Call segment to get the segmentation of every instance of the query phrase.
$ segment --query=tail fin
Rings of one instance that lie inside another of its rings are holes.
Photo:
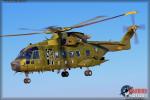
[[[130,47],[130,40],[133,36],[134,35],[137,28],[137,26],[135,25],[133,25],[129,27],[128,30],[124,36],[121,41],[122,44],[125,44],[125,49],[130,49],[131,45]]]

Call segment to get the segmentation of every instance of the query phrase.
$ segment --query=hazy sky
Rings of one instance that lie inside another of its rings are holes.
[[[148,46],[147,48],[148,34],[147,24],[148,19],[147,15],[148,9],[148,4],[140,2],[139,3],[123,2],[118,3],[114,2],[63,2],[37,2],[39,3],[31,2],[27,3],[3,3],[2,7],[2,34],[11,34],[33,32],[31,31],[23,31],[18,29],[23,27],[28,28],[38,29],[53,25],[64,26],[70,26],[99,15],[105,16],[109,17],[121,14],[128,11],[137,10],[139,13],[135,17],[136,23],[145,25],[145,30],[138,30],[139,44],[135,46],[133,39],[131,40],[132,48],[127,51],[114,52],[110,52],[105,55],[106,59],[109,59],[109,61],[101,65],[90,68],[93,72],[93,76],[89,77],[84,76],[85,68],[81,69],[72,69],[68,78],[62,78],[60,74],[50,72],[46,72],[42,74],[34,73],[29,75],[32,81],[30,85],[26,85],[22,82],[25,77],[24,73],[19,73],[15,74],[11,69],[10,62],[14,60],[22,48],[26,47],[30,43],[36,43],[45,40],[45,37],[51,37],[48,35],[43,35],[45,34],[38,35],[18,37],[8,38],[2,38],[2,75],[3,87],[2,92],[3,97],[120,97],[120,90],[122,86],[127,84],[132,86],[136,88],[147,88],[147,82]],[[125,33],[123,30],[123,26],[127,26],[131,25],[131,20],[130,16],[127,16],[93,25],[73,30],[86,33],[91,35],[93,37],[89,40],[104,41],[115,41],[119,41]]]

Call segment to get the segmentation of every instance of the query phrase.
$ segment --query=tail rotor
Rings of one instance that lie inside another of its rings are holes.
[[[128,27],[123,27],[124,32],[126,30],[130,30],[131,28],[134,32],[134,40],[135,44],[138,44],[139,42],[138,35],[136,31],[138,29],[143,29],[141,30],[145,29],[145,25],[136,25],[135,22],[135,16],[133,15],[131,15],[131,19],[132,25]]]

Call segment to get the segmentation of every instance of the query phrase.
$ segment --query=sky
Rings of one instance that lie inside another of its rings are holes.
[[[139,40],[139,44],[135,44],[133,38],[131,41],[131,46],[132,46],[130,50],[115,52],[108,52],[105,56],[109,61],[104,63],[99,66],[95,66],[89,69],[93,70],[93,75],[89,77],[84,76],[84,72],[87,68],[79,69],[73,69],[69,71],[70,74],[68,78],[62,78],[60,74],[49,72],[28,74],[32,82],[28,85],[24,84],[23,81],[25,77],[24,73],[16,73],[13,71],[11,69],[10,63],[14,60],[19,53],[21,49],[29,45],[29,43],[37,43],[46,39],[46,38],[51,36],[43,34],[39,35],[25,36],[9,38],[2,38],[2,97],[7,98],[32,98],[36,97],[40,98],[52,98],[75,97],[81,98],[88,97],[121,97],[120,92],[121,87],[125,85],[130,85],[136,88],[147,88],[147,82],[148,54],[148,30],[147,26],[148,22],[148,4],[143,2],[136,2],[138,3],[130,2],[119,2],[121,3],[113,2],[28,2],[24,3],[2,3],[2,34],[16,34],[32,32],[34,31],[20,30],[18,28],[28,28],[39,29],[47,27],[52,25],[65,26],[71,26],[80,22],[100,15],[101,16],[112,17],[130,11],[135,10],[139,12],[135,17],[136,24],[145,24],[145,30],[137,30]],[[124,34],[123,27],[126,26],[132,25],[131,17],[129,16],[119,18],[107,21],[93,25],[85,27],[72,30],[73,31],[83,32],[92,36],[90,41],[120,41]]]

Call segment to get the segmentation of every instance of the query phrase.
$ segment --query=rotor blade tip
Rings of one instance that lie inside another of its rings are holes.
[[[125,16],[133,14],[137,14],[137,11],[132,11],[125,13]]]

